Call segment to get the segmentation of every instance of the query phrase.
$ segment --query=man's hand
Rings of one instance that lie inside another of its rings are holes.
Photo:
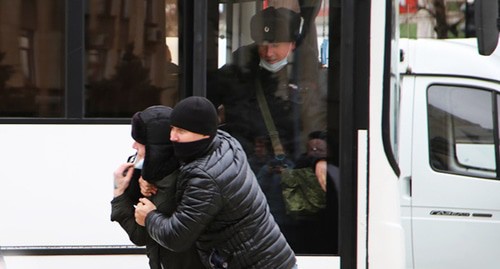
[[[141,192],[141,194],[145,196],[145,197],[149,197],[157,193],[157,188],[155,185],[148,182],[141,177],[139,179],[139,184]]]
[[[114,177],[114,197],[120,196],[124,193],[126,189],[129,185],[133,172],[133,164],[131,163],[125,163],[121,165],[114,171],[113,175]]]
[[[327,161],[325,160],[321,160],[316,163],[315,172],[317,179],[322,189],[326,192],[326,187],[327,169]]]
[[[138,224],[142,226],[145,226],[145,219],[148,213],[154,210],[156,210],[156,206],[150,201],[146,198],[140,198],[135,210],[135,219]]]

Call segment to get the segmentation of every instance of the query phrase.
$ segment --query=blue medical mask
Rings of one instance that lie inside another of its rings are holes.
[[[134,168],[137,169],[142,169],[143,167],[144,162],[144,158],[142,158],[142,159],[136,162],[135,161]]]
[[[277,62],[271,64],[266,61],[262,59],[260,59],[260,61],[259,66],[269,71],[270,72],[275,73],[281,70],[283,67],[287,65],[288,61],[287,57],[286,57],[281,60]]]

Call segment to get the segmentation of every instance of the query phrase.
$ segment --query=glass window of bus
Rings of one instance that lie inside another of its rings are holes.
[[[239,140],[246,152],[250,163],[267,198],[272,214],[295,252],[299,254],[332,254],[336,252],[336,202],[329,204],[317,214],[306,216],[291,215],[286,209],[280,184],[283,169],[292,168],[305,168],[314,171],[317,159],[325,159],[334,152],[327,152],[327,94],[329,1],[221,1],[216,11],[218,23],[210,23],[219,29],[208,29],[209,36],[217,37],[218,48],[217,59],[211,59],[214,55],[207,55],[209,63],[218,62],[216,67],[208,67],[207,97],[217,106],[222,124],[221,129],[227,131]],[[325,180],[328,194],[335,193],[335,183],[338,178],[338,167],[331,163],[322,162],[325,173],[328,166],[328,175]],[[279,144],[284,148],[285,158],[280,158]],[[272,138],[273,129],[276,129],[279,140]],[[264,116],[265,106],[270,110],[270,116]],[[336,149],[335,145],[328,145],[328,149]],[[328,134],[331,138],[334,134]]]
[[[435,170],[458,174],[491,178],[496,178],[496,165],[493,123],[493,95],[488,91],[456,86],[446,86],[435,85],[428,88],[428,109],[429,129],[430,159],[431,165]]]
[[[97,0],[89,1],[85,17],[85,33],[86,81],[85,117],[105,117],[109,118],[130,117],[135,112],[151,105],[160,104],[172,106],[178,101],[179,70],[178,31],[178,6],[176,0],[150,0],[146,1],[120,0]]]
[[[0,117],[62,117],[64,104],[64,33],[65,27],[64,0],[45,1],[41,0],[24,0],[20,1],[0,1],[0,41],[0,92]]]

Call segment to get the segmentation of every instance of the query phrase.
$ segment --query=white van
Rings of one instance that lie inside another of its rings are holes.
[[[499,119],[500,111],[500,48],[490,56],[479,56],[476,47],[476,39],[438,40],[415,40],[401,39],[402,59],[400,66],[400,91],[399,114],[399,139],[397,153],[399,157],[402,219],[406,237],[406,268],[419,269],[499,268],[500,264],[500,187]]]

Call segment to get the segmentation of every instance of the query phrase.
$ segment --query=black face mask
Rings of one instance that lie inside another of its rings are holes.
[[[180,160],[184,162],[189,162],[194,160],[197,158],[202,156],[208,148],[214,137],[210,137],[196,141],[180,143],[181,142],[172,142],[174,148],[175,156]]]

